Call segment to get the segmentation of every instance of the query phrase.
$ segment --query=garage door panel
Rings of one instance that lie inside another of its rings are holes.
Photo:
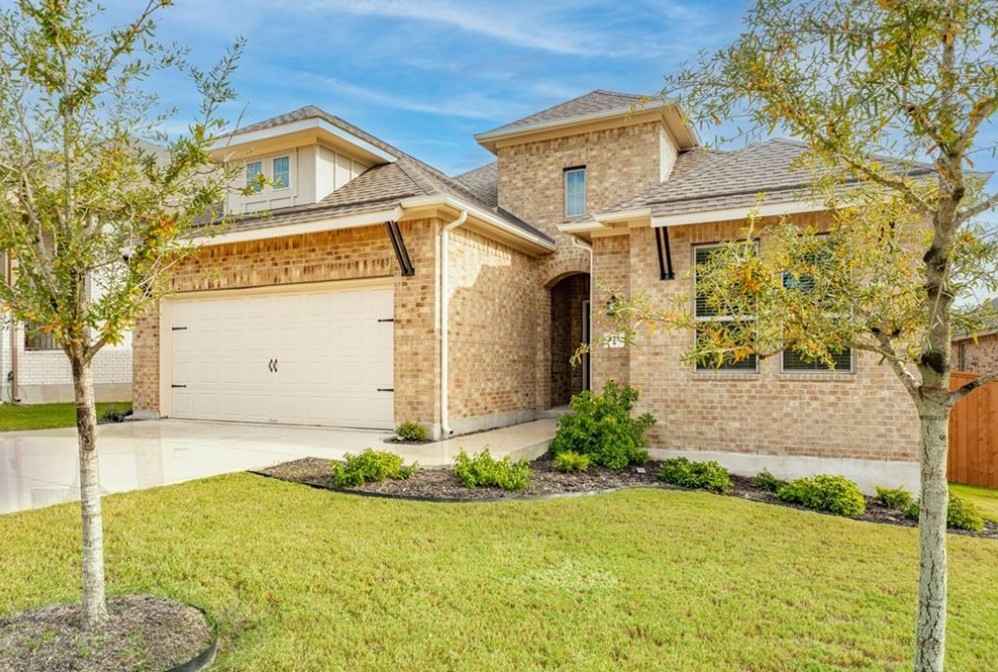
[[[341,290],[333,286],[323,290],[262,295],[222,296],[205,299],[172,301],[172,323],[186,330],[173,332],[173,384],[186,382],[188,389],[173,390],[173,417],[387,428],[393,426],[393,394],[376,389],[393,387],[393,323],[377,321],[392,318],[393,294],[391,288]],[[270,365],[276,359],[277,371]]]

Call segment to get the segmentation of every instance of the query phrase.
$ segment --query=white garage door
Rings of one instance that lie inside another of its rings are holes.
[[[172,378],[172,416],[177,418],[391,429],[393,425],[393,290],[389,288],[359,288],[345,289],[327,288],[268,294],[216,295],[209,298],[171,300]]]

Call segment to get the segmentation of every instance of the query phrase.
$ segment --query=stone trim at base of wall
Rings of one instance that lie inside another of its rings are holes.
[[[460,435],[534,421],[538,416],[538,412],[532,409],[527,410],[513,411],[480,416],[456,419],[452,419],[450,423],[453,434],[449,437],[443,437],[437,436],[433,438],[455,438]]]
[[[29,405],[52,403],[68,403],[74,401],[74,393],[72,384],[24,385],[19,384],[17,388],[21,403]],[[132,388],[131,383],[107,383],[94,385],[95,398],[97,402],[127,402],[132,400]]]
[[[864,493],[874,495],[876,486],[893,488],[902,487],[915,494],[920,491],[920,470],[917,462],[867,460],[850,458],[813,457],[785,455],[771,455],[752,453],[733,453],[710,451],[690,451],[659,449],[649,450],[651,458],[660,460],[678,457],[685,457],[693,461],[716,461],[735,475],[750,477],[768,469],[777,478],[787,480],[824,473],[841,475],[855,481]]]

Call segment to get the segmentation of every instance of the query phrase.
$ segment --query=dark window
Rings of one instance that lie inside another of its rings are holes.
[[[747,319],[743,317],[738,318],[725,314],[708,304],[707,298],[695,289],[695,319],[702,324],[696,331],[696,338],[701,339],[701,335],[711,329],[728,329],[727,325],[737,326],[744,323]],[[723,362],[719,364],[715,361],[697,361],[695,368],[698,371],[727,371],[756,372],[758,368],[758,357],[754,354],[736,360],[733,354],[725,354]],[[720,247],[716,245],[695,246],[694,251],[695,271],[710,260],[712,254]],[[696,271],[694,282],[696,287],[697,277]]]
[[[782,354],[784,371],[799,372],[834,372],[847,373],[852,371],[852,350],[848,349],[832,353],[834,369],[830,369],[824,361],[813,360],[804,355],[788,348]]]
[[[53,334],[49,333],[45,333],[34,325],[29,323],[25,325],[25,335],[24,346],[26,351],[51,351],[60,349]]]

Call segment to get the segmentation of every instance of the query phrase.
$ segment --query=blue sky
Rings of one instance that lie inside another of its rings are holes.
[[[474,142],[472,135],[598,88],[648,94],[659,91],[663,75],[704,49],[712,51],[738,35],[749,0],[506,0],[499,2],[440,0],[175,0],[175,6],[159,14],[159,39],[188,45],[196,62],[210,65],[239,34],[249,40],[235,83],[241,99],[229,116],[244,113],[245,124],[315,103],[450,174],[456,174],[490,161],[492,156]],[[169,91],[167,98],[189,114],[196,102],[189,83],[172,79],[161,85]],[[118,1],[106,19],[119,20],[131,17],[137,3]],[[998,171],[998,159],[981,154],[979,169]],[[998,123],[987,129],[990,142],[998,141]]]
[[[508,0],[499,3],[444,0],[180,0],[160,15],[160,40],[176,40],[192,47],[194,59],[208,64],[240,33],[248,39],[246,54],[235,81],[249,123],[311,103],[321,106],[451,174],[489,162],[491,156],[474,142],[472,135],[597,88],[651,94],[660,88],[662,75],[701,49],[719,46],[737,34],[747,2],[735,0]],[[188,88],[178,87],[174,103],[192,103]]]

